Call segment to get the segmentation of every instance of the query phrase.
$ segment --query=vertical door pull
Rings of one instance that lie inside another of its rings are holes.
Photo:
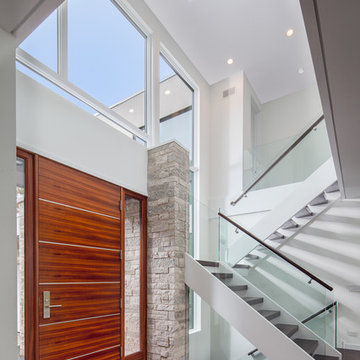
[[[59,308],[63,306],[61,305],[51,305],[50,300],[50,291],[44,291],[43,294],[43,318],[46,319],[50,318],[51,312],[50,314],[50,309],[53,308]]]

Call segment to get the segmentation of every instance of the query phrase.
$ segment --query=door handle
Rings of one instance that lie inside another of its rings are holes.
[[[50,318],[51,312],[50,314],[50,309],[53,308],[59,308],[63,306],[61,305],[51,305],[50,298],[50,291],[44,291],[43,294],[43,318],[46,319]]]

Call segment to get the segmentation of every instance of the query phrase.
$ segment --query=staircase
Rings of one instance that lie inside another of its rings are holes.
[[[289,235],[288,231],[283,230],[292,230],[297,232],[299,231],[312,220],[321,213],[323,212],[324,208],[328,208],[328,206],[340,197],[340,193],[338,183],[336,180],[334,183],[329,186],[290,218],[279,228],[274,231],[266,240],[285,240]]]
[[[261,195],[249,192],[266,184],[276,185],[277,175],[283,175],[287,167],[296,171],[296,182],[292,186],[292,192],[286,191],[270,212],[249,230],[239,225],[231,218],[219,212],[218,261],[196,260],[189,255],[185,255],[185,283],[214,309],[217,313],[249,341],[255,347],[247,355],[247,359],[292,360],[314,359],[321,360],[341,360],[341,355],[334,347],[336,335],[328,344],[326,335],[312,331],[308,323],[313,319],[320,320],[319,316],[336,305],[332,297],[332,287],[284,255],[277,249],[308,225],[340,197],[339,189],[322,116],[310,127],[263,172],[231,205],[240,207],[254,209],[253,203],[261,202]],[[306,166],[309,154],[315,154],[319,149],[318,143],[325,147],[316,161],[312,161],[310,167]],[[298,170],[300,164],[305,169],[299,178]],[[324,324],[324,331],[326,334],[328,324]],[[279,184],[285,184],[281,178]]]
[[[280,360],[296,359],[341,360],[341,354],[310,330],[301,322],[263,293],[233,269],[224,263],[208,261],[195,260],[187,254],[186,259],[186,283],[199,295],[215,309],[218,313],[257,347],[248,356],[252,356],[260,351],[269,359]]]
[[[290,239],[294,237],[305,227],[312,223],[316,218],[333,204],[336,200],[340,198],[340,193],[337,180],[328,187],[286,221],[283,225],[278,228],[267,237],[264,241],[274,248],[276,248],[285,243]],[[265,260],[268,254],[267,249],[260,245],[256,247],[238,261],[233,267],[236,269],[244,269],[249,270],[257,265],[261,260]]]

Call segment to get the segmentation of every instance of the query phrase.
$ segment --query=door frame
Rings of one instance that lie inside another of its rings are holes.
[[[39,316],[37,308],[41,300],[39,296],[38,278],[39,274],[38,231],[37,221],[38,219],[38,207],[36,199],[38,196],[38,180],[36,175],[38,171],[38,163],[39,155],[24,149],[17,147],[16,152],[16,157],[23,159],[25,164],[25,204],[24,208],[25,226],[24,232],[25,240],[25,265],[24,269],[25,301],[25,356],[26,360],[39,360]],[[121,211],[120,215],[121,227],[120,240],[122,253],[121,270],[121,299],[124,299],[125,291],[125,260],[124,256],[125,234],[125,209],[123,208],[126,196],[139,200],[141,205],[140,250],[140,343],[141,351],[125,357],[124,347],[126,346],[125,339],[125,305],[121,309],[121,333],[120,331],[122,353],[121,360],[146,360],[147,356],[147,196],[142,195],[119,186],[120,190]]]
[[[24,254],[25,258],[24,275],[24,283],[25,289],[24,293],[25,313],[25,358],[31,360],[35,359],[36,351],[35,345],[36,343],[36,310],[37,298],[35,282],[36,282],[37,266],[37,258],[35,242],[35,188],[36,179],[35,178],[35,154],[20,148],[16,148],[16,157],[24,160],[25,168],[25,191],[24,224],[25,250]]]
[[[121,188],[121,233],[121,245],[123,256],[122,256],[121,291],[121,298],[125,300],[125,260],[126,262],[125,253],[125,202],[126,196],[133,198],[140,201],[141,207],[140,243],[140,346],[141,350],[139,352],[125,356],[125,349],[126,345],[125,336],[125,308],[126,304],[123,304],[121,311],[121,315],[122,321],[121,325],[122,329],[122,342],[123,350],[122,359],[127,360],[146,360],[147,356],[147,196],[139,194],[125,188]]]

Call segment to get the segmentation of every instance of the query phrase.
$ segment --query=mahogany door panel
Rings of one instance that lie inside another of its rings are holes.
[[[112,347],[120,344],[120,315],[62,323],[57,323],[50,325],[44,325],[40,326],[40,360],[64,360],[76,357]]]
[[[120,347],[114,347],[116,348],[109,349],[95,353],[96,354],[90,354],[83,357],[78,358],[75,360],[116,360],[120,359],[121,352],[120,351]]]
[[[40,295],[45,291],[50,291],[50,298],[51,304],[61,305],[61,307],[50,308],[50,318],[44,319],[43,306],[43,302],[42,295],[39,300],[40,308],[40,325],[44,324],[81,319],[120,313],[120,283],[114,284],[92,284],[40,285]]]
[[[39,279],[40,285],[44,283],[83,282],[120,282],[120,252],[112,250],[104,250],[73,246],[62,245],[40,242],[39,247],[40,264],[39,269]]]
[[[120,218],[120,187],[79,171],[45,158],[39,156],[38,169],[39,193],[39,198],[99,213],[118,218]]]
[[[34,304],[34,330],[34,356],[27,360],[146,360],[146,257],[147,253],[146,232],[146,197],[124,189],[118,186],[38,155],[34,155],[34,255]],[[136,263],[136,273],[134,284],[136,298],[125,298],[129,293],[129,284],[125,290],[125,270],[134,265],[132,258]],[[134,219],[130,208],[125,211],[127,198],[136,199],[137,207]],[[125,314],[129,314],[127,324],[134,321],[135,335],[125,327]],[[131,317],[131,312],[125,312],[125,303],[129,308],[136,303],[136,319]],[[131,339],[136,335],[136,349],[131,348]],[[125,247],[125,223],[128,230],[128,241]],[[124,212],[120,208],[121,201],[124,206]],[[126,348],[125,331],[128,335]]]
[[[90,246],[120,250],[121,244],[119,238],[120,220],[60,205],[43,201],[39,201],[39,240],[70,244]]]

